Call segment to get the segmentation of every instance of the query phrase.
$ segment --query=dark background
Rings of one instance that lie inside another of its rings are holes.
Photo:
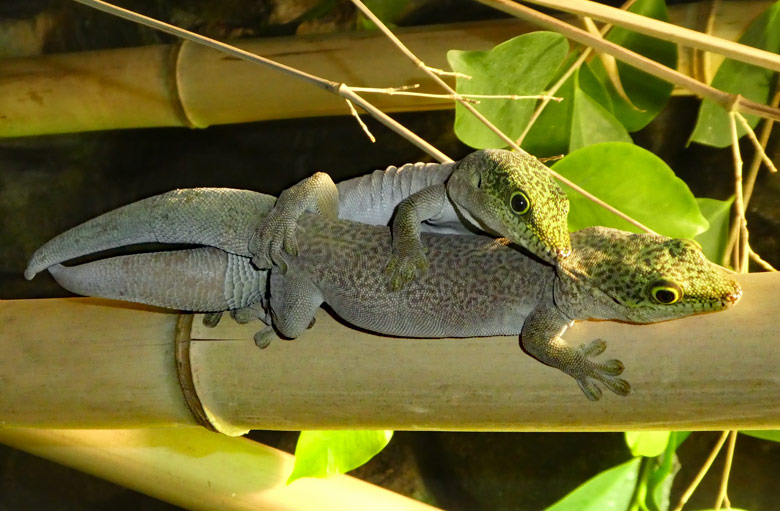
[[[327,171],[336,181],[393,164],[430,160],[425,154],[369,118],[364,119],[379,142],[371,144],[352,118],[344,116],[211,127],[203,130],[171,129],[142,129],[0,140],[0,299],[69,296],[44,272],[29,283],[21,276],[31,253],[48,239],[74,225],[119,206],[176,188],[206,186],[244,188],[275,194],[316,171]],[[354,475],[450,510],[517,510],[545,508],[594,474],[630,458],[620,434],[397,433],[387,449]],[[0,447],[0,510],[168,510],[174,506],[12,449]],[[233,0],[223,2],[158,0],[120,2],[125,6],[216,37],[289,35],[318,29],[347,30],[354,26],[354,12],[349,2],[336,1],[319,3],[317,13],[280,23],[271,22],[278,2]],[[54,13],[56,22],[39,40],[44,54],[170,42],[170,38],[67,1],[6,0],[0,3],[0,36],[14,23],[24,23],[44,12]],[[733,189],[730,151],[685,145],[695,121],[697,100],[675,97],[655,122],[633,137],[637,143],[658,154],[686,181],[697,196],[727,199]],[[776,444],[740,436],[728,493],[736,506],[756,511],[776,509],[777,481],[780,465]],[[749,211],[752,245],[768,261],[780,266],[778,243],[778,177],[761,173]],[[452,135],[453,111],[394,115],[401,122],[456,160],[470,151]],[[398,25],[430,24],[504,16],[471,1],[421,1]],[[718,436],[712,432],[692,435],[680,449],[681,470],[674,489],[677,496],[692,479]],[[691,509],[713,507],[720,475],[719,460],[689,504]],[[251,437],[289,451],[295,449],[295,432],[253,432]],[[745,161],[750,159],[750,144],[743,144]],[[777,144],[770,143],[770,158]]]

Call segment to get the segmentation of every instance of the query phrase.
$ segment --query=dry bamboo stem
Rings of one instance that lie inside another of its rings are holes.
[[[278,340],[265,350],[257,350],[251,338],[258,325],[237,326],[227,319],[216,329],[203,329],[196,320],[189,352],[194,384],[203,406],[221,430],[232,434],[249,429],[412,429],[554,431],[620,431],[628,429],[747,429],[780,428],[780,379],[777,375],[780,353],[776,348],[775,308],[780,295],[780,274],[740,274],[745,297],[734,310],[641,327],[611,322],[581,322],[565,334],[573,345],[600,337],[610,340],[608,356],[622,359],[635,392],[625,398],[607,394],[599,403],[588,402],[571,379],[531,358],[519,349],[517,337],[446,340],[388,338],[350,329],[321,311],[315,327],[293,342]],[[173,354],[159,347],[172,345],[172,325],[177,315],[126,308],[116,302],[74,299],[1,302],[0,323],[4,325],[0,374],[5,389],[0,398],[0,421],[7,426],[124,428],[193,423],[176,392]]]
[[[641,33],[677,43],[682,45],[712,52],[737,60],[776,71],[780,71],[780,56],[771,52],[745,45],[740,43],[719,38],[707,33],[700,32],[636,14],[628,11],[586,0],[526,0],[531,3],[558,10],[592,18]]]
[[[0,137],[8,137],[112,129],[170,126],[204,127],[209,125],[312,116],[344,115],[348,112],[341,99],[281,74],[237,60],[189,42],[180,45],[156,46],[4,60],[0,69]],[[404,57],[380,34],[365,33],[239,41],[239,47],[311,73],[358,86],[393,86],[416,83],[430,90],[434,84],[429,77],[407,65]],[[515,20],[418,28],[398,31],[398,36],[418,57],[432,67],[447,67],[446,51],[451,48],[485,50],[520,33],[535,29],[531,24]],[[371,98],[378,108],[389,112],[451,108],[452,101],[430,98],[414,98],[388,95]],[[745,8],[732,9],[733,1],[723,4],[731,9],[716,20],[715,35],[735,37],[734,27],[744,27],[749,20],[736,17],[747,13]],[[696,4],[670,9],[674,23],[696,26]],[[682,53],[679,71],[690,74],[690,63]]]
[[[433,507],[345,475],[326,479],[301,479],[288,486],[286,482],[294,463],[292,455],[243,438],[230,438],[198,428],[172,428],[125,430],[61,430],[0,428],[0,442],[27,452],[111,481],[189,510],[254,511],[333,511],[437,511]]]

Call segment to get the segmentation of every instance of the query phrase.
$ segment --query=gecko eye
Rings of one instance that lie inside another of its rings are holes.
[[[511,194],[510,201],[510,206],[512,210],[515,214],[522,215],[526,214],[530,209],[530,202],[528,198],[524,192],[520,191],[517,191]]]
[[[652,286],[650,292],[652,298],[658,303],[668,305],[679,302],[683,296],[683,292],[679,285],[666,280],[658,280]]]

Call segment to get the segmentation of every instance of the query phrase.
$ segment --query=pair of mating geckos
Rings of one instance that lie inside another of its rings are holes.
[[[255,336],[259,346],[267,345],[275,331],[294,339],[310,325],[318,307],[325,301],[343,320],[374,332],[409,337],[461,337],[521,334],[522,347],[535,358],[572,376],[590,400],[602,396],[597,381],[621,396],[631,391],[628,383],[618,377],[624,367],[618,360],[593,361],[607,346],[602,339],[574,348],[560,337],[575,319],[608,319],[644,324],[727,308],[739,300],[742,289],[728,271],[706,260],[696,242],[598,227],[584,229],[569,235],[567,228],[568,200],[541,163],[531,156],[500,150],[481,150],[451,164],[412,164],[380,171],[334,185],[326,174],[319,173],[274,197],[246,190],[207,188],[176,190],[119,208],[76,227],[51,240],[34,254],[24,275],[29,279],[47,267],[63,287],[80,294],[133,301],[178,309],[211,313],[205,319],[214,325],[223,311],[230,311],[236,320],[262,319],[269,325]],[[121,256],[70,267],[59,264],[72,258],[110,248],[144,242],[203,244],[202,248]],[[525,248],[471,233],[476,227],[503,236]]]

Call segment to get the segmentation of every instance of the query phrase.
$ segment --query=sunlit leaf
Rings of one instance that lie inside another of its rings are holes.
[[[392,27],[403,13],[409,3],[409,0],[363,0],[363,3],[386,25]],[[361,13],[358,13],[357,20],[358,28],[365,30],[377,30],[378,27]]]
[[[640,462],[641,458],[635,458],[627,462],[607,470],[598,474],[584,483],[550,507],[546,508],[546,511],[622,511],[626,510],[633,494],[637,481]]]
[[[724,59],[710,85],[716,88],[731,93],[740,94],[744,97],[760,103],[768,102],[774,71],[729,59]],[[690,140],[717,147],[725,147],[730,145],[732,141],[728,114],[725,109],[708,100],[703,100],[699,112],[697,122]],[[739,42],[775,53],[780,52],[780,2],[775,2],[747,28]],[[758,116],[745,115],[751,127],[755,127],[758,121]],[[745,131],[738,122],[737,127],[739,137],[744,135]]]
[[[659,233],[671,237],[693,238],[708,228],[707,220],[701,214],[694,196],[689,189],[660,158],[646,150],[632,144],[611,142],[586,147],[572,153],[554,164],[552,168],[596,196]],[[572,231],[595,225],[600,225],[638,232],[637,228],[565,186],[563,186],[570,200],[569,227]]]
[[[697,202],[702,213],[709,223],[709,228],[705,231],[697,235],[695,238],[701,245],[705,256],[712,261],[719,264],[723,264],[729,233],[730,212],[733,201],[733,197],[728,200],[724,201],[706,198],[697,198]]]
[[[288,484],[300,478],[307,477],[315,477],[322,478],[347,472],[364,464],[383,449],[392,437],[392,431],[375,430],[365,431],[332,431],[302,431],[295,449],[295,463],[293,471],[288,480]]]
[[[615,116],[629,132],[634,132],[644,127],[658,114],[668,101],[673,88],[672,84],[631,66],[618,61],[617,66],[620,79],[624,90],[631,100],[631,105],[624,100],[609,81],[601,63],[593,65],[599,77],[606,85],[612,99]],[[636,32],[615,26],[607,35],[606,39],[674,69],[677,63],[677,46],[669,41],[640,34]],[[668,22],[669,18],[664,0],[636,0],[628,11]]]
[[[628,431],[624,433],[626,443],[630,450],[633,456],[638,456],[653,457],[658,456],[666,450],[671,435],[671,431]]]
[[[780,442],[780,430],[740,430],[739,433],[743,434],[757,438],[776,442]]]
[[[669,506],[671,489],[674,479],[680,467],[676,454],[676,449],[690,434],[690,432],[678,431],[673,431],[670,435],[666,448],[662,454],[657,458],[657,464],[652,470],[647,479],[646,505],[650,511],[668,511]]]
[[[462,94],[523,95],[537,95],[542,94],[566,55],[568,44],[563,36],[550,32],[534,32],[513,38],[488,51],[467,51],[449,50],[447,57],[452,70],[471,76],[471,80],[456,78],[456,91]],[[485,99],[474,107],[512,139],[519,137],[533,112],[536,100],[519,100]],[[475,148],[486,148],[505,147],[506,143],[461,106],[456,103],[455,124],[455,133],[461,141]]]
[[[574,106],[571,127],[571,134],[569,151],[572,152],[584,147],[604,142],[624,142],[631,143],[632,141],[627,131],[614,116],[579,88],[575,88],[574,95]]]

